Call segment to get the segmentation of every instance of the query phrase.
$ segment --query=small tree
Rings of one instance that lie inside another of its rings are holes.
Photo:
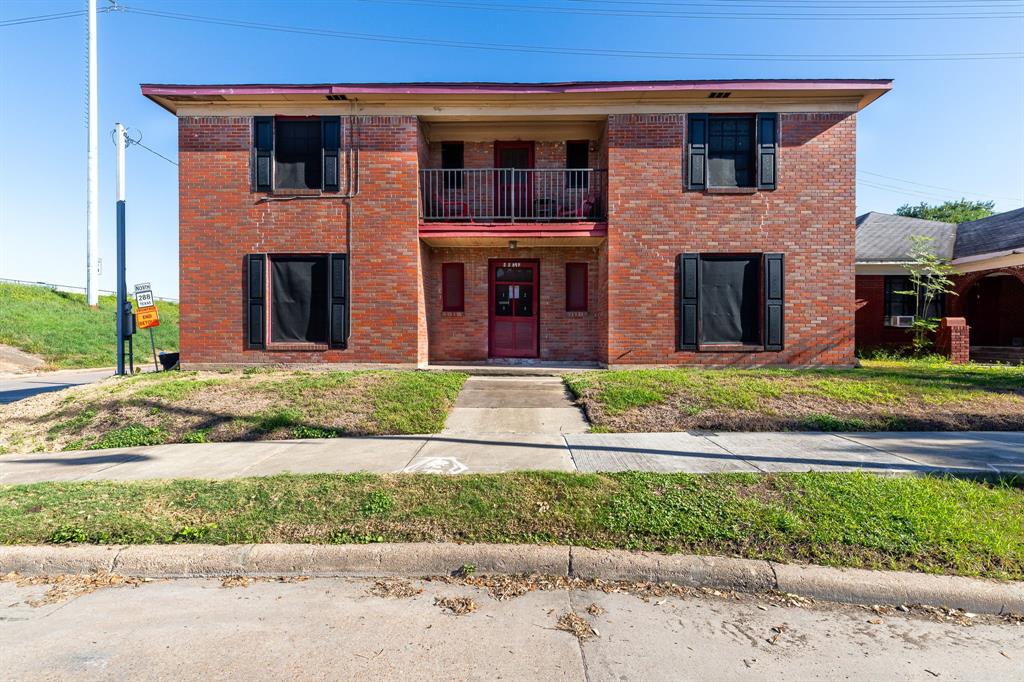
[[[932,344],[932,336],[939,326],[940,318],[928,316],[934,311],[934,304],[942,296],[949,294],[956,295],[952,278],[957,272],[949,262],[936,254],[932,244],[932,238],[924,236],[911,236],[910,253],[911,262],[907,267],[910,273],[911,290],[895,292],[899,294],[914,296],[915,302],[915,319],[912,327],[914,352],[919,354],[929,349]]]

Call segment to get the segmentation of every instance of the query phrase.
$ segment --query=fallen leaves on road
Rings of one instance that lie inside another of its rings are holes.
[[[384,598],[409,598],[421,594],[424,589],[415,587],[409,581],[398,579],[381,579],[376,581],[370,589],[370,593],[376,596]]]
[[[237,575],[235,576],[227,576],[222,579],[221,587],[225,588],[247,588],[252,582],[251,578],[245,576]]]
[[[560,617],[557,622],[556,627],[561,630],[569,632],[576,636],[581,642],[599,635],[593,627],[586,619],[573,612],[567,612]]]
[[[595,603],[591,603],[586,609],[587,613],[593,616],[599,616],[605,613],[605,609]]]
[[[245,588],[256,582],[298,583],[309,580],[309,576],[277,576],[273,577],[259,576],[250,576],[235,575],[223,577],[221,585],[225,588]]]
[[[478,605],[472,598],[464,597],[436,597],[434,603],[443,610],[451,613],[457,616],[465,615],[474,612],[478,609]]]
[[[765,640],[772,645],[776,645],[780,637],[788,630],[788,625],[785,623],[784,623],[771,627],[771,635]]]
[[[24,576],[16,572],[5,574],[0,580],[13,582],[19,587],[46,585],[51,587],[41,598],[26,600],[26,604],[35,608],[50,604],[59,603],[71,598],[81,596],[106,587],[138,586],[147,580],[134,577],[127,577],[102,571],[88,574],[66,574],[39,576]]]

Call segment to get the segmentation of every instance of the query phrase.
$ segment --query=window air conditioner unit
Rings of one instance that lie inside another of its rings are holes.
[[[892,317],[892,327],[908,328],[912,327],[915,319],[913,315],[901,315]]]

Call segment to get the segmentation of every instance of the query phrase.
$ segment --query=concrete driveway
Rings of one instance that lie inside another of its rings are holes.
[[[0,375],[0,404],[14,402],[37,394],[65,389],[69,387],[96,382],[113,375],[113,368],[100,369],[66,370],[34,374],[16,374]]]

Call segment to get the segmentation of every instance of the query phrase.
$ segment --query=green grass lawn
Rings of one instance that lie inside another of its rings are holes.
[[[879,477],[861,473],[747,474],[696,475],[639,473],[593,474],[526,472],[464,476],[351,474],[292,475],[219,481],[59,482],[0,487],[0,542],[8,544],[43,543],[267,543],[439,542],[549,543],[736,556],[848,566],[912,570],[1015,579],[1024,579],[1024,482],[1020,478],[985,482],[943,477]]]
[[[467,375],[456,373],[411,371],[335,371],[303,372],[254,368],[242,371],[146,373],[130,377],[114,377],[98,383],[40,395],[0,407],[0,452],[130,447],[166,443],[336,437],[346,435],[429,433],[440,431]]]
[[[50,368],[110,367],[115,365],[116,340],[113,296],[100,296],[98,310],[86,305],[84,295],[54,291],[45,287],[0,283],[0,344],[10,345],[43,358]],[[158,351],[178,351],[178,304],[156,301],[161,323],[155,330],[155,341]],[[142,365],[152,361],[148,330],[141,330],[135,336],[136,363]]]
[[[696,429],[756,431],[791,430],[859,431],[872,430],[1024,430],[1024,366],[953,365],[943,361],[866,361],[857,369],[663,369],[590,372],[567,375],[565,381],[586,410],[596,431],[678,431]]]

